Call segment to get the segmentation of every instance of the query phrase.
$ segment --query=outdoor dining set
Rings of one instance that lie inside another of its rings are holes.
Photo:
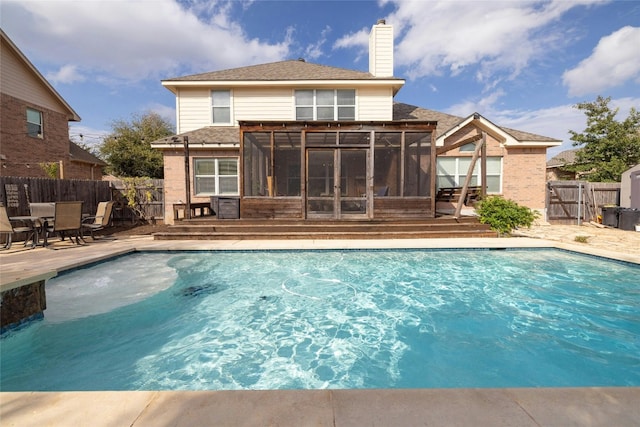
[[[83,201],[63,201],[59,202],[29,203],[30,214],[22,216],[9,216],[5,206],[0,206],[0,234],[7,236],[2,248],[9,249],[12,244],[12,238],[15,233],[25,233],[26,237],[23,245],[33,247],[41,246],[46,247],[49,243],[49,236],[58,235],[63,240],[68,237],[71,242],[79,245],[87,243],[84,238],[85,232],[89,232],[92,239],[94,239],[94,232],[100,230],[110,223],[114,201],[107,201],[98,203],[95,216],[83,215]]]

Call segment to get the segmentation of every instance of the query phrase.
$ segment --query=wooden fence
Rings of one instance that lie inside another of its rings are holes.
[[[548,181],[547,186],[546,206],[547,214],[547,221],[551,223],[566,224],[573,224],[598,220],[598,216],[602,215],[602,206],[618,206],[620,199],[620,183],[596,183],[584,181]]]
[[[58,179],[23,177],[0,177],[0,203],[6,205],[9,216],[16,216],[29,215],[29,203],[36,202],[72,201],[83,200],[83,214],[94,215],[99,201],[115,200],[112,221],[117,222],[139,222],[142,218],[154,221],[163,219],[163,180],[147,180],[142,183],[136,182],[135,191],[137,200],[141,202],[137,208],[128,207],[128,200],[126,196],[129,190],[123,181],[62,180]]]
[[[150,179],[142,180],[137,178],[134,182],[118,181],[112,181],[114,193],[114,200],[116,200],[116,206],[127,206],[131,220],[142,219],[154,222],[159,220],[163,220],[164,214],[164,191],[162,179]],[[127,195],[130,191],[129,186],[133,186],[134,197],[136,201],[136,205],[133,209],[127,205],[128,201]]]

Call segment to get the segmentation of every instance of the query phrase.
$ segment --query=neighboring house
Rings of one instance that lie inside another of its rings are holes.
[[[547,181],[564,180],[573,180],[578,179],[578,174],[575,172],[566,170],[564,167],[575,164],[577,152],[581,149],[572,149],[561,152],[547,161],[546,170]]]
[[[558,140],[502,127],[475,113],[463,118],[395,102],[394,97],[406,81],[393,76],[393,28],[381,21],[371,29],[369,72],[354,71],[295,60],[264,64],[164,80],[162,84],[176,95],[177,135],[152,142],[152,146],[163,151],[165,186],[165,222],[173,223],[173,204],[185,202],[187,185],[185,172],[188,167],[191,203],[207,203],[211,196],[238,197],[240,218],[356,219],[413,218],[433,218],[436,213],[435,194],[440,187],[462,186],[477,144],[485,139],[485,147],[473,173],[471,185],[484,185],[487,193],[498,194],[535,209],[543,210],[545,206],[545,164],[547,147],[560,145]]]
[[[37,177],[48,177],[40,163],[56,163],[60,165],[59,169],[61,177],[69,179],[101,179],[102,169],[106,164],[69,140],[69,121],[79,121],[80,117],[76,113],[9,38],[4,32],[0,29],[0,106],[0,176]]]

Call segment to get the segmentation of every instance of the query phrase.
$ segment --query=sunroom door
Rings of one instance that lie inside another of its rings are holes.
[[[367,161],[368,149],[352,149],[320,148],[307,150],[307,217],[334,219],[367,216]]]

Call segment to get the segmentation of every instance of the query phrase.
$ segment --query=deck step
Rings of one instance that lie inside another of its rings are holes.
[[[238,220],[183,221],[173,226],[167,231],[154,234],[154,240],[258,240],[281,239],[285,240],[304,239],[320,240],[337,239],[406,239],[431,238],[496,237],[496,233],[485,224],[481,224],[476,218],[444,218],[428,220],[387,221],[332,221]]]

